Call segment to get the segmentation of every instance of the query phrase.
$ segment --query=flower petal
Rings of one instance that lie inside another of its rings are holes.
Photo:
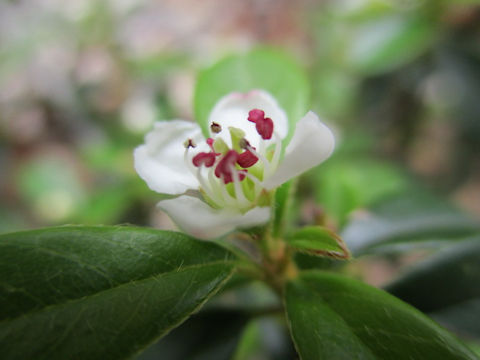
[[[335,142],[333,134],[327,126],[321,122],[317,115],[310,111],[297,123],[294,135],[286,149],[285,156],[276,171],[264,183],[265,188],[270,189],[275,188],[290,179],[297,176],[322,162],[328,158],[333,151]]]
[[[261,138],[256,129],[254,123],[248,121],[249,111],[255,109],[264,110],[265,116],[272,119],[274,123],[274,130],[282,139],[288,134],[288,119],[284,110],[280,107],[275,99],[268,92],[261,90],[253,90],[247,93],[240,93],[238,92],[229,94],[220,99],[215,106],[210,114],[209,119],[210,123],[214,122],[220,124],[223,130],[219,135],[231,146],[231,141],[228,132],[228,127],[232,126],[241,129],[245,132],[247,140],[251,143],[252,146],[257,147]]]
[[[228,233],[238,227],[248,227],[258,225],[267,222],[270,216],[270,207],[258,207],[251,210],[244,214],[228,209],[222,209],[218,210],[213,208],[198,198],[186,195],[183,195],[173,199],[163,200],[158,203],[158,207],[165,211],[182,230],[200,239],[212,239]]]
[[[155,128],[145,137],[145,144],[136,148],[134,152],[134,165],[137,172],[152,190],[161,193],[174,195],[183,193],[189,189],[196,189],[199,187],[198,180],[192,174],[184,160],[184,154],[185,150],[184,143],[188,138],[192,139],[195,143],[200,144],[203,140],[199,126],[194,123],[181,120],[172,120],[174,121],[159,122],[155,123]]]

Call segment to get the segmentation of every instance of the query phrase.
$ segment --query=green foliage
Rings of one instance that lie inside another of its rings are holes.
[[[364,76],[385,73],[407,64],[426,52],[429,48],[433,46],[437,37],[439,24],[438,11],[439,4],[422,4],[409,10],[401,9],[401,5],[395,6],[394,3],[380,2],[373,0],[364,0],[352,9],[345,5],[334,2],[327,3],[326,8],[317,21],[322,26],[319,26],[319,41],[320,57],[332,68],[344,69],[355,74]]]
[[[116,359],[129,357],[182,322],[212,296],[231,274],[232,267],[230,254],[213,244],[201,242],[182,234],[144,229],[115,227],[68,227],[5,234],[0,237],[0,340],[3,359],[35,358],[42,359],[87,358],[92,359]]]
[[[335,359],[403,359],[409,358],[422,359],[477,359],[474,355],[450,334],[417,310],[384,292],[351,279],[337,275],[318,272],[308,272],[289,282],[286,291],[286,310],[294,342],[302,360]]]
[[[478,233],[480,229],[479,223],[443,200],[433,196],[422,189],[412,189],[408,192],[399,194],[393,197],[385,199],[372,207],[370,216],[353,221],[345,228],[341,235],[353,253],[357,255],[383,250],[394,249],[398,246],[408,244],[418,246],[420,242],[426,243],[437,242],[443,242],[451,240],[459,240]],[[399,249],[406,249],[404,246]]]
[[[343,226],[347,221],[348,217],[353,210],[370,206],[379,200],[401,192],[407,187],[407,181],[404,174],[396,167],[388,163],[364,157],[358,157],[348,152],[348,156],[334,157],[313,172],[313,177],[316,184],[314,188],[316,201],[324,207],[328,215],[334,218],[339,225]]]
[[[426,51],[433,43],[437,34],[435,24],[427,18],[421,15],[417,16],[407,17],[396,15],[398,16],[388,16],[372,20],[358,25],[353,28],[351,34],[350,46],[345,54],[345,59],[347,66],[351,67],[354,71],[365,74],[380,73],[392,70],[411,61]]]
[[[318,226],[310,226],[294,232],[285,238],[286,241],[290,246],[296,250],[319,256],[325,256],[342,259],[348,259],[350,256],[348,250],[340,237],[327,228]]]
[[[18,176],[18,184],[20,195],[25,202],[32,205],[35,216],[51,224],[63,221],[69,217],[77,206],[80,206],[83,202],[85,191],[78,177],[78,169],[66,158],[50,155],[45,156],[40,156],[31,161],[24,164],[20,170]]]
[[[206,135],[208,131],[208,116],[216,102],[223,96],[233,92],[247,92],[254,89],[263,89],[269,92],[276,98],[280,105],[287,113],[290,125],[292,130],[295,124],[308,110],[310,92],[307,77],[301,68],[288,56],[283,53],[274,50],[261,48],[242,55],[228,57],[200,73],[196,85],[194,99],[194,107],[196,120],[201,126]]]
[[[292,180],[283,184],[276,190],[275,197],[275,207],[274,205],[275,212],[273,224],[273,236],[281,236],[283,233],[288,222],[288,212],[291,200],[292,200],[292,191],[294,191],[296,181]]]
[[[409,271],[386,288],[389,292],[425,312],[432,312],[474,299],[480,299],[480,244],[480,235],[466,241],[462,241],[454,245],[446,247],[438,253],[413,267]]]

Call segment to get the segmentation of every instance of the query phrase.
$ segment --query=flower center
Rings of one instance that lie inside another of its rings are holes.
[[[232,127],[228,129],[232,143],[231,148],[219,135],[223,130],[220,124],[213,122],[210,128],[213,137],[206,140],[209,151],[198,152],[194,155],[189,152],[197,146],[188,138],[185,142],[185,161],[192,172],[197,178],[200,184],[200,190],[208,203],[217,208],[235,208],[245,212],[258,205],[267,205],[270,200],[269,192],[263,188],[262,183],[267,177],[271,175],[278,165],[281,151],[281,139],[274,131],[274,124],[272,119],[265,117],[264,111],[257,109],[253,109],[249,113],[245,126],[250,126],[248,122],[254,123],[256,130],[260,137],[257,149],[253,147],[245,136],[245,132],[238,128]]]

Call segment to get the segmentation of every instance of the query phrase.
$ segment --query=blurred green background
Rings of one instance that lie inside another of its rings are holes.
[[[160,196],[150,191],[134,171],[132,153],[155,121],[178,118],[194,120],[193,96],[197,74],[223,57],[261,47],[275,48],[299,63],[308,73],[311,107],[334,129],[338,144],[333,157],[301,178],[289,221],[293,225],[326,224],[341,233],[358,259],[347,270],[375,285],[384,285],[400,270],[434,252],[441,254],[442,244],[460,240],[478,250],[480,236],[480,0],[250,0],[246,1],[222,0],[89,0],[13,0],[0,2],[0,233],[59,224],[132,224],[172,229],[175,225],[154,207]],[[479,324],[468,320],[470,311],[480,313],[479,271],[472,271],[465,283],[467,306],[455,309],[458,299],[446,299],[436,317],[471,340],[480,340]],[[389,289],[431,315],[440,309],[407,297],[398,283]],[[321,267],[326,265],[305,255],[297,260],[301,267]],[[457,265],[471,264],[464,257]]]

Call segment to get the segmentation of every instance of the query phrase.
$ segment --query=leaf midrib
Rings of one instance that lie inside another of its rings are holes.
[[[172,270],[158,273],[143,278],[130,281],[113,286],[88,295],[70,298],[65,301],[48,305],[25,313],[22,313],[14,317],[5,319],[0,321],[0,327],[8,323],[16,320],[22,317],[28,317],[43,312],[47,312],[56,307],[61,307],[70,303],[74,303],[87,298],[92,298],[100,296],[108,292],[117,290],[130,285],[151,281],[162,277],[174,272],[182,272],[197,268],[213,266],[222,264],[225,265],[231,265],[233,269],[234,261],[217,260],[211,262],[199,264],[195,264]]]

